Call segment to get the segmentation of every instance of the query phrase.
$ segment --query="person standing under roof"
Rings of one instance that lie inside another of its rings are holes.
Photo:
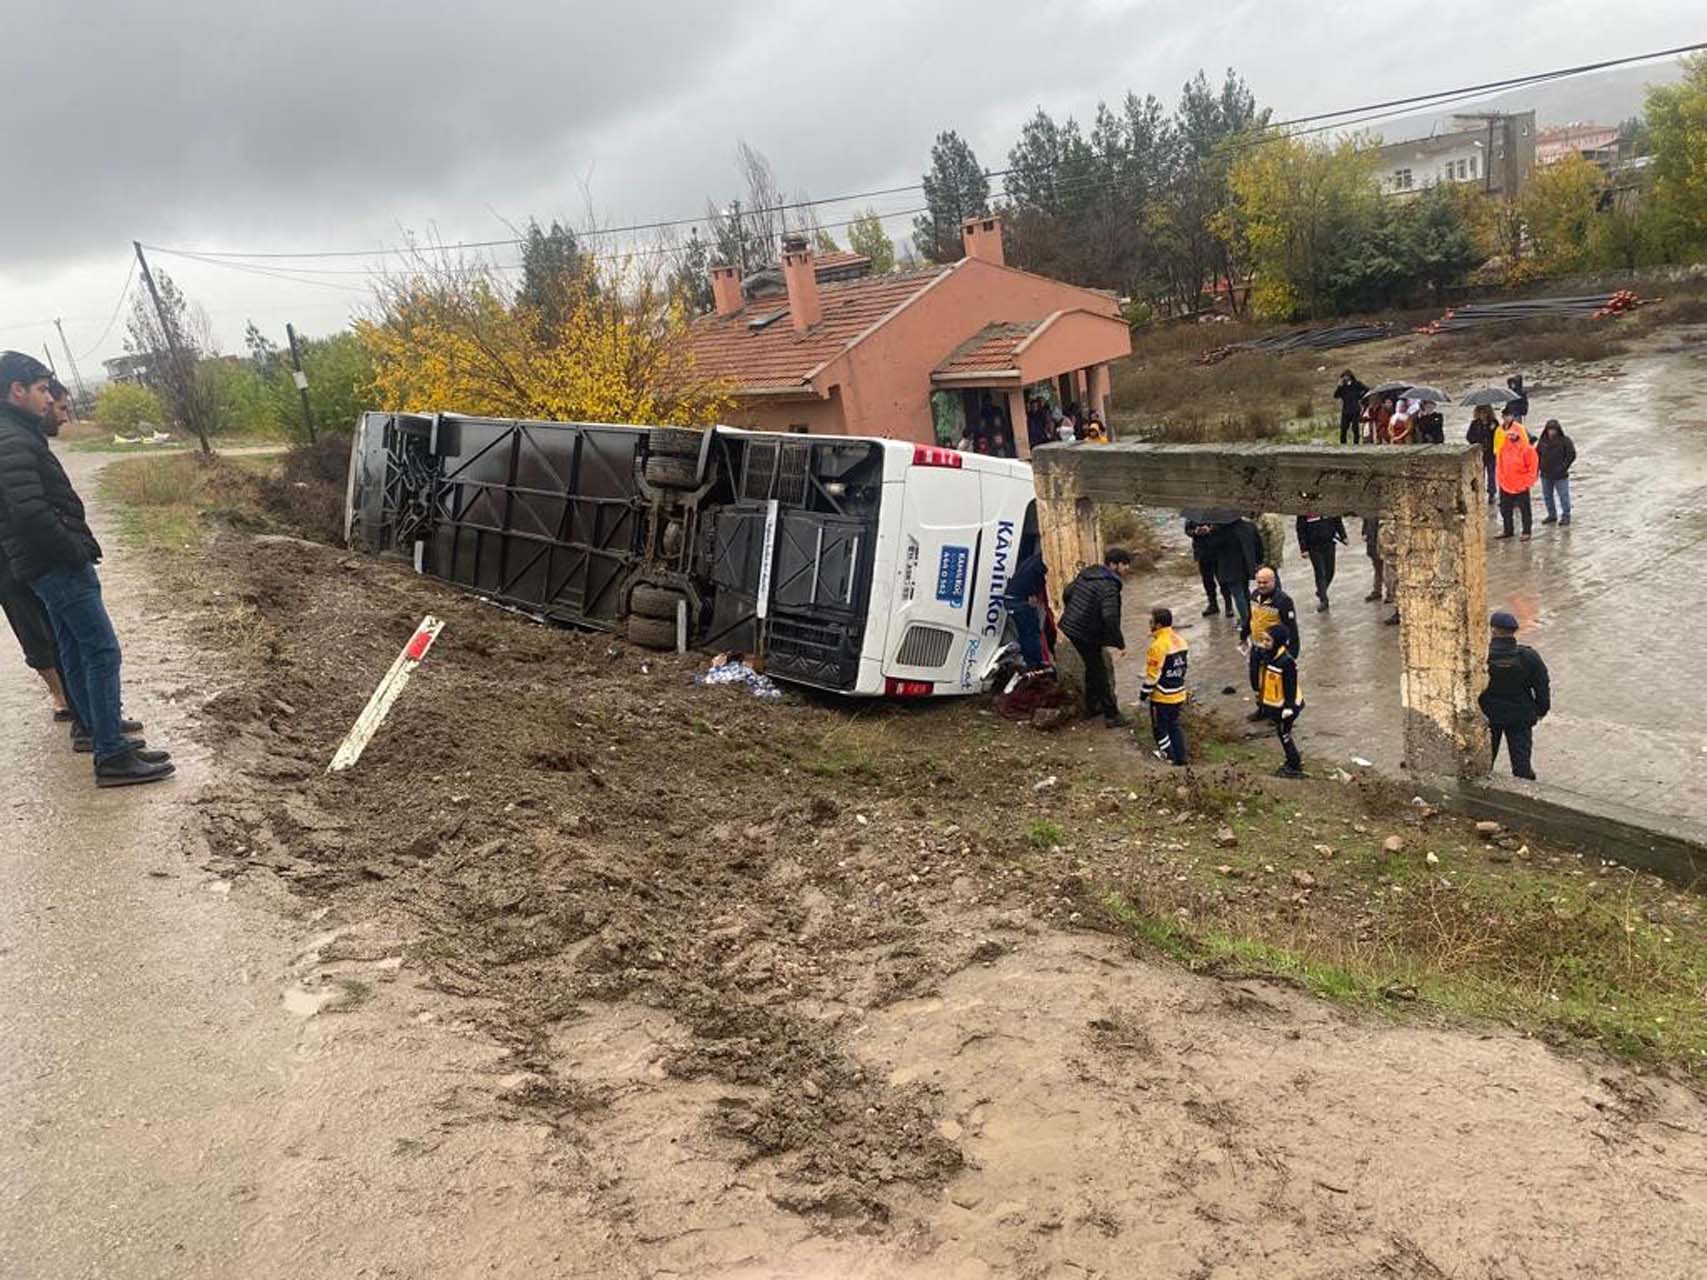
[[[1188,696],[1186,681],[1189,654],[1187,642],[1173,628],[1173,615],[1169,608],[1157,606],[1150,611],[1151,637],[1140,698],[1149,705],[1156,757],[1175,766],[1187,764],[1187,745],[1181,714]]]

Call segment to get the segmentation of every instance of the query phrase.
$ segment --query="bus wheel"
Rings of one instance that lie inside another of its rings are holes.
[[[656,650],[675,651],[678,636],[675,618],[663,619],[631,614],[626,623],[626,636],[630,642],[640,647]]]
[[[666,456],[698,459],[704,437],[700,430],[672,427],[653,427],[647,437],[649,455],[654,457]]]
[[[679,591],[645,584],[636,586],[631,593],[629,611],[631,618],[636,616],[650,619],[669,620],[673,629],[679,605],[685,598]],[[674,642],[674,633],[672,629],[672,646]]]
[[[698,459],[667,455],[653,454],[644,462],[643,475],[647,482],[657,488],[672,489],[693,489],[698,485]]]

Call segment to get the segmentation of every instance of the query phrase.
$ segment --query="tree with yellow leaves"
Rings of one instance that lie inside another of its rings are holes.
[[[568,272],[556,294],[562,314],[546,325],[530,303],[510,298],[492,269],[422,252],[415,254],[406,270],[378,284],[375,313],[355,326],[373,362],[375,389],[386,408],[408,411],[450,410],[481,415],[551,420],[699,426],[715,422],[729,406],[728,388],[696,375],[685,341],[687,317],[680,303],[663,296],[649,276],[619,271],[600,277],[585,259]]]
[[[1553,164],[1537,169],[1517,201],[1531,252],[1547,274],[1561,274],[1590,265],[1591,241],[1606,180],[1599,167],[1579,154],[1572,154]]]

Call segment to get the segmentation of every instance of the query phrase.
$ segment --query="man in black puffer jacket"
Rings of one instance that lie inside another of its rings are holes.
[[[103,602],[95,567],[102,551],[90,530],[82,503],[42,434],[51,405],[51,372],[32,357],[8,350],[0,355],[0,552],[13,579],[29,585],[46,609],[55,636],[66,693],[79,722],[89,728],[97,785],[106,787],[156,781],[174,772],[165,752],[148,751],[140,741],[127,735],[121,707],[119,646]]]
[[[1479,697],[1479,704],[1491,729],[1493,759],[1497,760],[1502,737],[1506,740],[1512,773],[1516,778],[1535,779],[1531,758],[1534,725],[1549,713],[1551,700],[1550,677],[1545,663],[1534,649],[1517,643],[1518,622],[1514,614],[1503,610],[1492,613],[1490,621],[1491,637],[1488,659],[1488,684]]]
[[[1063,609],[1057,628],[1069,637],[1081,659],[1085,670],[1085,718],[1101,714],[1111,728],[1127,723],[1118,707],[1112,674],[1104,655],[1105,647],[1125,651],[1121,615],[1123,577],[1131,571],[1132,557],[1124,548],[1112,547],[1106,550],[1103,563],[1085,568],[1063,593]]]

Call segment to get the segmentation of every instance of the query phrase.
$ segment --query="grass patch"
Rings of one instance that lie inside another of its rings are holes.
[[[1707,1080],[1707,935],[1695,896],[1597,859],[1527,848],[1501,863],[1455,819],[1417,817],[1414,807],[1364,795],[1355,787],[1325,784],[1279,793],[1258,791],[1234,769],[1223,777],[1187,781],[1174,794],[1192,822],[1168,830],[1185,852],[1160,859],[1167,875],[1143,868],[1104,882],[1097,895],[1112,924],[1197,972],[1278,977],[1336,1002],[1403,1015],[1429,1014],[1499,1021],[1562,1043],[1587,1043],[1637,1061],[1673,1066]],[[1407,848],[1397,855],[1382,850],[1384,832],[1403,832]],[[1235,844],[1203,838],[1223,826],[1232,828]]]
[[[1030,823],[1026,830],[1026,839],[1032,848],[1043,852],[1062,845],[1066,837],[1065,829],[1058,823],[1049,819],[1039,819]]]
[[[178,551],[199,546],[208,531],[208,518],[219,514],[240,521],[259,521],[260,509],[255,496],[255,480],[279,465],[272,457],[229,458],[179,451],[164,455],[131,459],[108,466],[100,475],[98,484],[101,497],[117,505],[122,536],[130,543],[151,551]]]

